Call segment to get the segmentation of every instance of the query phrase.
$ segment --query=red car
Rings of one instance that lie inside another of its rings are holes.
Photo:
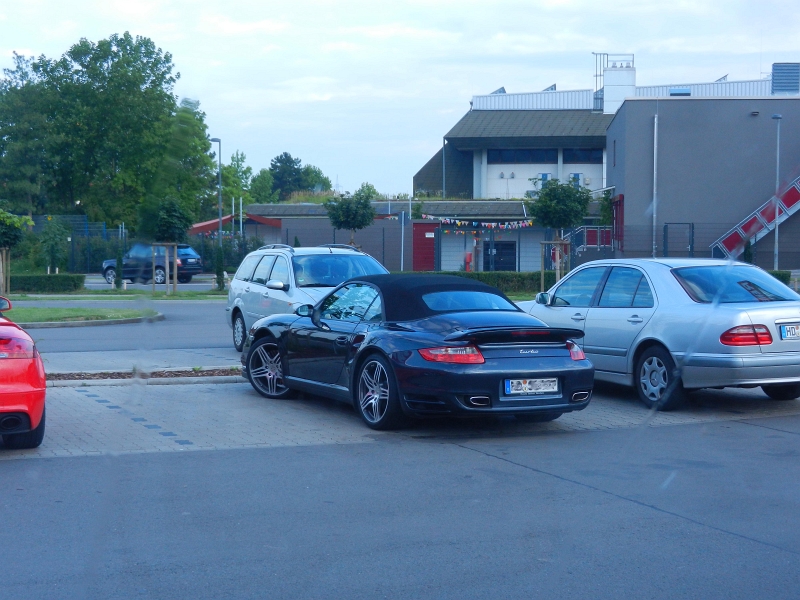
[[[46,384],[45,372],[42,359],[32,339],[25,331],[9,320],[0,315],[0,432],[5,448],[12,449],[37,448],[43,440],[45,428],[45,406]],[[0,296],[0,312],[11,310],[11,301]]]

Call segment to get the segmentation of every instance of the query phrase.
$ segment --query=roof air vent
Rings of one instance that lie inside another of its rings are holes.
[[[774,63],[772,66],[772,87],[771,91],[773,95],[795,95],[800,93],[800,63]]]

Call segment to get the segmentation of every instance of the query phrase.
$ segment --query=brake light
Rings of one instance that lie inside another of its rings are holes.
[[[586,359],[584,352],[580,346],[576,343],[572,341],[567,341],[567,347],[569,350],[571,358],[575,361],[584,360]]]
[[[10,359],[14,358],[23,359],[32,359],[35,355],[35,347],[32,341],[22,338],[4,338],[0,337],[0,359]]]
[[[765,325],[748,325],[744,326],[739,326],[729,329],[720,336],[720,341],[723,345],[734,346],[743,346],[770,345],[773,341],[770,331]]]
[[[438,362],[464,364],[481,364],[485,362],[484,358],[479,349],[474,346],[464,346],[462,347],[441,347],[422,349],[419,350],[420,355],[427,361]]]
[[[182,262],[180,258],[177,258],[176,261],[177,266],[182,266]]]

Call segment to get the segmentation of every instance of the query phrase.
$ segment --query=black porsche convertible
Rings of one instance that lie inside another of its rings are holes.
[[[268,398],[287,398],[297,390],[351,402],[368,426],[374,429],[400,428],[410,417],[503,413],[534,421],[551,421],[566,412],[584,409],[591,399],[594,369],[575,340],[584,336],[581,330],[551,328],[517,308],[501,291],[480,282],[456,276],[404,274],[366,276],[341,284],[315,306],[301,305],[294,314],[274,315],[257,321],[250,331],[242,356],[243,372],[257,392]]]

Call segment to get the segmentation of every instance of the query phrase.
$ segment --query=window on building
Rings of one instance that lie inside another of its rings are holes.
[[[687,97],[691,96],[691,88],[687,87],[674,87],[670,88],[669,95],[673,97]]]
[[[569,173],[569,182],[576,188],[580,188],[583,178],[581,173]]]
[[[588,149],[580,148],[565,148],[563,151],[563,164],[603,164],[603,149],[601,148]]]
[[[487,164],[557,164],[558,160],[558,149],[491,149],[487,151]]]

